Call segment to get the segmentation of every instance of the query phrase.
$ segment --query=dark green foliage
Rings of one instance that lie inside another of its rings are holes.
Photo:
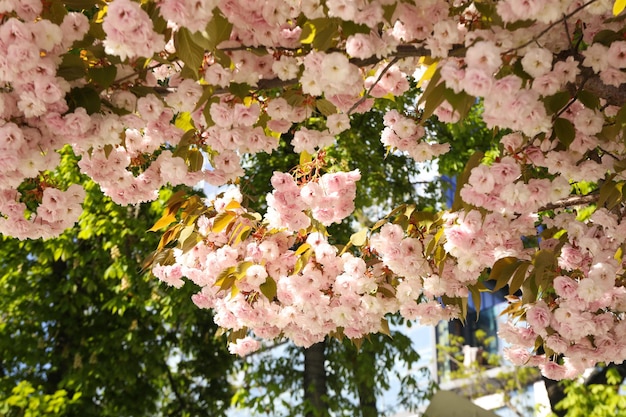
[[[230,403],[231,389],[226,379],[234,359],[225,350],[226,342],[214,338],[216,328],[208,311],[199,310],[189,299],[194,290],[190,284],[179,290],[168,288],[148,273],[140,273],[142,260],[158,243],[159,235],[146,232],[159,217],[169,193],[156,202],[132,207],[119,207],[103,195],[93,182],[83,182],[88,193],[79,225],[56,239],[21,241],[0,237],[0,414],[8,416],[55,415],[84,417],[95,416],[178,416],[223,415]],[[67,163],[51,178],[62,185],[83,180]],[[36,402],[48,404],[28,415]],[[66,163],[74,157],[70,154],[65,154]]]

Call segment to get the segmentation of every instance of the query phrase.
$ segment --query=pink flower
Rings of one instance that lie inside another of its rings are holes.
[[[469,69],[478,69],[483,71],[488,74],[492,74],[502,65],[502,61],[499,48],[492,41],[477,41],[475,44],[468,48],[465,57],[465,62]]]
[[[231,354],[235,354],[239,356],[245,356],[251,353],[257,351],[261,347],[261,343],[249,336],[238,339],[235,343],[229,342],[228,349]]]

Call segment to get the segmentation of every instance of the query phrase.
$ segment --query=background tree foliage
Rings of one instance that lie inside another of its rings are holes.
[[[141,268],[143,260],[158,243],[158,235],[146,232],[159,217],[171,191],[164,192],[157,202],[122,208],[103,196],[94,183],[83,178],[74,170],[73,153],[64,152],[64,162],[58,172],[46,174],[46,181],[63,184],[82,181],[87,191],[83,214],[78,225],[56,239],[20,241],[2,236],[0,246],[0,414],[8,416],[50,415],[59,416],[181,416],[222,415],[229,405],[232,392],[227,379],[234,358],[225,350],[225,341],[214,337],[216,327],[209,312],[198,309],[188,300],[194,289],[189,285],[180,291],[171,291]]]

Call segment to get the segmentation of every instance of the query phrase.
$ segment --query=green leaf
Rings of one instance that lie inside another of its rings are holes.
[[[332,104],[329,100],[322,98],[317,100],[316,101],[316,106],[319,111],[325,116],[329,116],[333,114],[337,113],[337,109],[334,104]]]
[[[548,114],[554,114],[561,110],[571,99],[571,94],[567,91],[562,91],[552,95],[544,98],[544,105]]]
[[[341,21],[341,30],[342,34],[346,37],[359,33],[365,34],[369,34],[372,29],[368,26],[364,24],[358,24],[352,21]]]
[[[325,51],[336,45],[339,32],[339,26],[336,19],[315,19],[316,30],[315,37],[311,45],[316,49],[321,51]]]
[[[220,43],[230,39],[233,26],[221,13],[216,13],[208,24],[206,30],[203,34],[207,40],[206,48],[211,51],[214,51]]]
[[[513,274],[518,267],[521,261],[515,257],[506,257],[500,259],[496,261],[491,269],[488,280],[497,281],[493,291],[496,291],[506,286],[510,279]]]
[[[620,34],[612,30],[605,29],[600,31],[595,35],[593,39],[593,43],[599,43],[605,46],[610,46],[611,43],[621,40]]]
[[[51,2],[49,7],[44,9],[42,13],[42,17],[49,20],[53,23],[60,25],[68,12],[61,2],[53,1],[55,2]]]
[[[87,86],[83,87],[73,87],[68,95],[69,97],[68,104],[70,104],[70,109],[74,110],[80,107],[84,108],[88,114],[93,114],[99,112],[101,107],[101,101],[99,93],[91,87]]]
[[[568,147],[574,141],[575,137],[575,129],[573,124],[569,120],[562,118],[557,118],[554,122],[553,128],[556,135],[559,140],[564,146]]]
[[[436,109],[445,99],[444,94],[446,91],[445,83],[437,83],[439,72],[439,68],[426,88],[426,90],[423,95],[419,102],[424,102],[424,109],[421,116],[422,120],[428,119],[433,114]]]
[[[203,166],[204,162],[204,157],[201,152],[198,148],[190,148],[186,158],[187,165],[189,166],[189,172],[197,172],[201,170]]]
[[[177,55],[185,64],[188,69],[192,71],[195,76],[195,80],[199,78],[199,71],[204,59],[205,49],[196,43],[194,41],[188,29],[183,27],[178,30],[174,36],[174,43]]]
[[[464,92],[456,93],[450,89],[446,89],[444,92],[444,97],[459,114],[461,119],[464,119],[476,101],[475,97],[469,95]]]
[[[68,7],[74,9],[84,9],[82,10],[90,9],[100,2],[100,0],[64,0],[63,3]]]
[[[467,163],[462,173],[458,178],[455,193],[454,200],[451,209],[453,211],[457,211],[463,208],[464,204],[460,196],[460,192],[464,185],[468,182],[472,169],[480,164],[484,156],[484,153],[480,151],[476,151],[470,158]]]
[[[300,43],[307,45],[312,43],[315,38],[316,28],[313,21],[306,21],[302,26],[302,30],[300,36]]]
[[[271,301],[276,297],[277,293],[277,285],[274,279],[268,276],[263,284],[261,284],[259,288],[261,292],[267,299]]]
[[[220,287],[220,290],[225,290],[225,291],[229,290],[236,281],[236,277],[235,275],[236,271],[236,267],[230,267],[220,272],[216,279],[215,285]]]
[[[585,90],[583,90],[577,93],[577,99],[586,107],[592,109],[596,109],[600,106],[600,101],[598,97],[594,94]]]
[[[105,89],[109,87],[115,80],[117,73],[117,68],[111,65],[104,67],[95,67],[89,68],[87,72],[90,79],[97,84],[100,88]]]
[[[623,197],[623,191],[624,183],[623,181],[617,182],[609,180],[604,183],[600,189],[599,197],[598,202],[598,206],[606,206],[609,210],[613,208],[622,201]]]
[[[251,86],[245,83],[231,83],[228,88],[228,89],[233,95],[242,99],[243,99],[249,95],[251,88]]]
[[[57,71],[57,75],[63,78],[68,81],[71,81],[85,77],[86,72],[86,68],[84,62],[78,54],[71,53],[67,53],[62,56],[62,60]]]
[[[516,270],[511,279],[511,282],[509,288],[509,294],[513,294],[519,290],[522,286],[526,278],[527,272],[531,265],[532,264],[526,261],[522,262]]]
[[[381,318],[381,324],[379,332],[382,334],[387,336],[391,338],[392,337],[388,321],[386,318]]]

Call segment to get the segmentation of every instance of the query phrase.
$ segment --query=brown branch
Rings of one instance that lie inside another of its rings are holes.
[[[537,210],[539,211],[553,210],[560,208],[566,208],[574,206],[593,203],[598,201],[599,197],[599,193],[594,193],[581,196],[574,196],[559,200],[553,203],[549,203],[542,207]]]
[[[586,91],[593,94],[597,97],[606,100],[606,104],[621,107],[626,103],[626,84],[621,84],[620,87],[616,87],[604,84],[598,75],[596,74],[589,68],[583,67],[581,75],[577,79],[577,83],[586,77],[585,90]],[[574,95],[578,88],[575,84],[570,83],[566,86],[569,92]]]
[[[353,104],[351,108],[348,110],[347,115],[349,115],[361,104],[369,97],[371,92],[380,81],[382,78],[389,70],[400,58],[394,57],[383,69],[376,80],[359,100]]]

